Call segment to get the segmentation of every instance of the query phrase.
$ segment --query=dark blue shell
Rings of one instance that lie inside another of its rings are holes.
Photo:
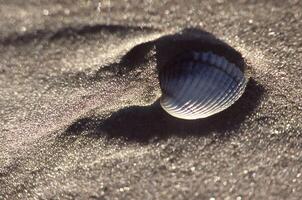
[[[244,91],[247,83],[247,80],[242,71],[235,65],[222,56],[217,55],[211,52],[190,52],[173,63],[171,63],[160,71],[159,77],[162,94],[160,101],[162,108],[174,117],[185,119],[196,119],[208,117],[222,111],[231,106],[234,102],[238,100]]]

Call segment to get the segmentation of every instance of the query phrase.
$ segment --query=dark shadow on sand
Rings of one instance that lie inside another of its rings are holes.
[[[148,62],[155,60],[156,70],[160,71],[160,69],[172,60],[173,61],[181,55],[189,51],[211,51],[217,54],[225,57],[230,61],[235,64],[243,71],[246,69],[244,61],[240,53],[223,41],[219,39],[212,34],[204,30],[195,28],[187,28],[178,33],[165,35],[157,39],[136,45],[125,54],[118,63],[112,63],[109,65],[100,67],[98,71],[92,76],[86,77],[83,73],[81,79],[85,80],[89,79],[91,81],[97,81],[101,79],[105,73],[109,71],[117,76],[122,76],[126,75],[130,72],[135,72],[137,68],[143,69],[145,65],[146,67]]]
[[[234,105],[222,112],[210,117],[203,119],[189,121],[175,118],[166,113],[160,106],[158,101],[149,106],[132,106],[120,109],[106,119],[100,118],[93,116],[79,119],[68,127],[64,134],[59,137],[84,134],[87,137],[95,137],[122,138],[128,141],[147,142],[153,139],[164,139],[173,135],[181,137],[185,137],[189,135],[204,136],[209,134],[218,133],[219,137],[227,136],[227,133],[238,130],[241,124],[258,106],[265,89],[253,79],[251,78],[243,95]],[[240,67],[245,69],[245,64],[241,54],[228,45],[211,34],[205,31],[197,29],[186,29],[180,34],[170,35],[164,36],[156,40],[140,44],[134,47],[122,58],[120,62],[99,70],[92,79],[97,80],[104,70],[114,70],[116,75],[122,74],[127,75],[130,71],[134,71],[138,67],[144,66],[147,61],[152,60],[150,56],[150,52],[153,48],[155,52],[154,56],[156,61],[156,69],[158,70],[170,60],[182,53],[190,50],[199,51],[213,51],[219,55],[223,55]]]
[[[162,67],[171,61],[175,61],[179,56],[189,51],[212,51],[218,55],[222,55],[234,63],[243,70],[245,70],[245,64],[240,53],[221,40],[217,38],[212,34],[204,30],[193,28],[187,28],[178,33],[163,36],[157,39],[139,44],[130,49],[118,62],[111,63],[105,66],[100,66],[98,70],[93,74],[83,71],[78,72],[74,74],[63,74],[63,76],[53,77],[57,79],[56,83],[66,84],[67,82],[70,86],[79,87],[77,86],[89,85],[93,82],[103,81],[104,77],[108,77],[108,72],[110,76],[119,77],[131,77],[133,78],[138,77],[142,70],[150,64],[155,66],[154,68],[158,73]],[[84,27],[77,29],[65,29],[59,31],[51,37],[57,39],[68,36],[68,34],[83,35],[103,31],[118,32],[122,33],[128,30],[134,30],[139,29],[138,27],[112,26],[98,25],[100,26]],[[146,31],[151,31],[147,27]],[[132,76],[128,75],[132,72]]]
[[[96,138],[100,137],[117,138],[121,138],[128,141],[143,142],[148,142],[154,139],[164,139],[173,135],[184,137],[191,135],[200,136],[204,136],[209,134],[218,133],[218,137],[225,137],[227,132],[239,130],[240,125],[253,111],[257,107],[264,92],[264,88],[251,78],[248,84],[245,92],[241,98],[232,106],[226,110],[209,118],[189,121],[175,118],[167,114],[160,106],[158,101],[149,106],[133,106],[124,108],[119,110],[106,119],[100,119],[93,117],[82,118],[73,123],[65,132],[64,136],[75,135],[81,134],[86,131],[85,137],[92,137]]]

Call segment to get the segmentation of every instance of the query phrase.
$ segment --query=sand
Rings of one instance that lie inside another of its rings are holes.
[[[0,199],[302,199],[302,67],[302,43],[301,36],[302,18],[301,1],[220,0],[188,1],[140,1],[136,0],[122,1],[56,0],[52,1],[42,0],[0,0]],[[162,44],[158,38],[171,34],[176,34],[190,28],[209,32],[227,43],[241,53],[250,68],[251,79],[242,98],[230,108],[210,118],[193,121],[185,121],[171,117],[160,108],[158,101],[160,94],[156,68],[158,56],[173,54],[173,49],[159,54],[156,48]]]

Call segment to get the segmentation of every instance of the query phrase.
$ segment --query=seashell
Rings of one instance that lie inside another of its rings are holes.
[[[205,118],[220,112],[231,106],[234,102],[238,100],[243,93],[247,84],[247,79],[240,67],[227,60],[225,57],[218,55],[210,51],[205,52],[199,51],[191,51],[184,54],[177,59],[165,65],[159,72],[159,78],[162,95],[160,99],[160,104],[164,110],[174,117],[191,120],[194,119]]]

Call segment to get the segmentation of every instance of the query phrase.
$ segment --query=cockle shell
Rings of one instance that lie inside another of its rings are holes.
[[[203,118],[210,116],[222,111],[231,106],[234,102],[238,100],[243,93],[247,83],[247,79],[239,67],[229,61],[224,57],[216,54],[210,51],[202,52],[192,51],[181,56],[161,69],[159,73],[160,86],[162,91],[162,95],[160,99],[160,103],[163,109],[171,115],[175,117],[189,120]]]

